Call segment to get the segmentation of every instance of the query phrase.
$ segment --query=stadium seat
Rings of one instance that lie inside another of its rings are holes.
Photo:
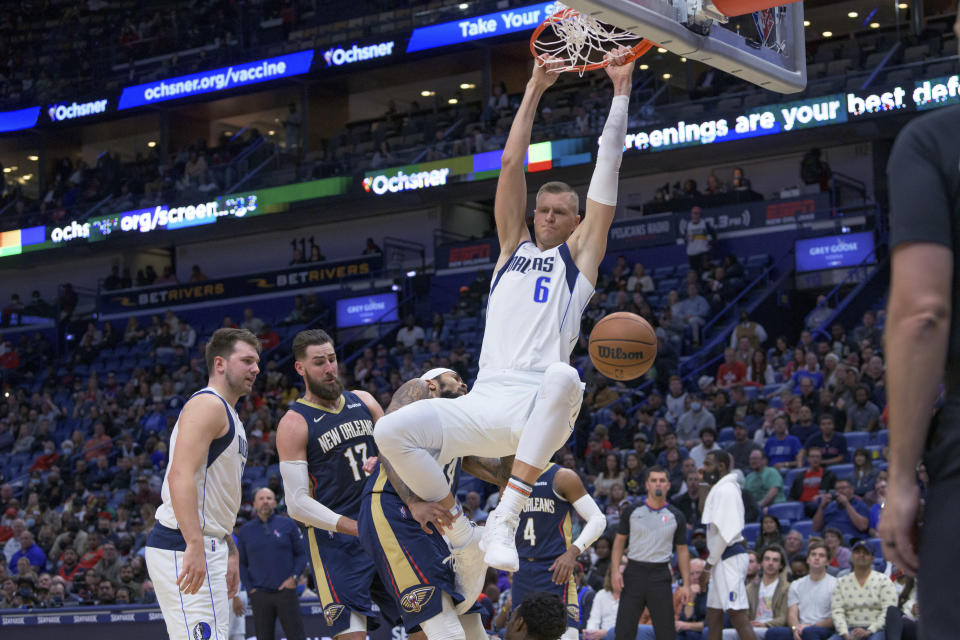
[[[802,476],[808,468],[804,467],[802,468],[792,469],[788,470],[783,480],[784,488],[784,492],[788,493],[797,477]]]
[[[885,429],[871,433],[872,444],[884,445],[888,444],[888,439],[889,431]]]
[[[781,526],[786,522],[792,522],[800,519],[804,516],[803,503],[799,502],[782,502],[784,503],[771,504],[768,508],[767,514],[777,517],[781,522]]]
[[[744,527],[742,534],[747,543],[752,547],[760,531],[760,523],[747,523]]]
[[[812,521],[810,520],[799,520],[791,524],[790,528],[796,530],[803,535],[805,540],[809,538],[813,534]]]
[[[720,429],[717,438],[718,443],[730,442],[734,440],[734,431],[733,427],[724,427]]]
[[[869,432],[849,432],[843,434],[846,441],[849,454],[852,460],[852,452],[858,448],[865,447],[869,444],[870,436]]]
[[[883,554],[883,541],[879,538],[869,538],[865,541],[873,548],[875,557],[880,558],[884,557]]]
[[[845,464],[836,464],[829,467],[832,472],[836,475],[837,479],[852,479],[854,472],[854,468],[852,463]]]

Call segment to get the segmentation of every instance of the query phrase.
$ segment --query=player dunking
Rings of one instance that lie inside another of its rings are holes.
[[[573,569],[579,556],[603,533],[607,523],[605,516],[586,490],[580,477],[573,471],[550,463],[538,478],[521,512],[516,542],[520,560],[519,571],[514,574],[511,591],[512,607],[519,607],[527,595],[534,592],[544,592],[556,594],[562,599],[566,610],[567,629],[563,636],[564,640],[577,640],[579,636],[579,610],[576,586],[573,575]],[[587,521],[577,541],[572,541],[572,509]]]
[[[431,521],[438,504],[424,502],[410,492],[409,488],[391,472],[388,465],[380,461],[367,481],[358,523],[361,544],[375,561],[381,580],[392,594],[400,608],[406,630],[413,635],[418,626],[429,640],[487,640],[475,598],[467,601],[456,582],[453,569],[446,561],[450,552],[438,529],[418,523]],[[467,390],[457,372],[439,367],[405,383],[395,392],[387,414],[418,400],[439,397],[453,398],[463,396]],[[504,464],[500,460],[470,457],[439,461],[452,489],[456,487],[461,468],[474,476],[502,487],[509,478],[511,459]]]
[[[223,328],[214,332],[206,348],[205,359],[209,375],[208,386],[193,394],[184,406],[171,434],[169,463],[162,487],[162,503],[156,513],[157,522],[147,539],[145,557],[170,640],[227,640],[229,631],[229,602],[239,590],[238,557],[232,534],[241,500],[241,480],[247,456],[247,443],[243,426],[234,408],[240,397],[249,393],[259,371],[260,342],[249,330]]]
[[[305,392],[279,422],[276,440],[288,511],[291,516],[309,526],[307,535],[318,592],[330,636],[344,640],[362,640],[378,619],[372,605],[375,598],[386,620],[393,622],[399,621],[399,613],[377,577],[373,561],[364,551],[357,537],[357,521],[364,483],[368,474],[363,468],[367,458],[376,454],[372,425],[382,416],[382,409],[368,392],[344,390],[339,379],[338,364],[332,340],[323,330],[307,330],[297,333],[292,344],[296,371],[303,377]]]
[[[378,447],[410,489],[425,500],[438,502],[449,512],[447,535],[460,572],[472,575],[483,570],[483,564],[510,571],[519,569],[515,538],[519,514],[534,483],[553,454],[568,439],[583,396],[579,375],[567,362],[579,334],[581,313],[593,292],[617,198],[618,178],[626,127],[633,62],[622,63],[628,50],[621,48],[607,57],[612,63],[605,68],[614,85],[614,95],[598,151],[597,164],[588,190],[584,221],[580,223],[578,196],[568,184],[550,181],[538,190],[534,215],[535,243],[531,239],[524,220],[527,196],[524,163],[537,106],[544,91],[557,80],[553,61],[535,66],[506,142],[495,202],[495,216],[501,249],[490,291],[478,378],[471,392],[459,399],[430,399],[410,405],[382,419],[375,434]],[[496,509],[491,513],[482,536],[485,558],[473,551],[478,533],[462,513],[432,452],[440,450],[439,459],[478,455],[502,457],[516,453],[512,476]]]

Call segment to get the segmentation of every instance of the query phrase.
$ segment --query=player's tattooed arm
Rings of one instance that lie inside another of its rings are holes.
[[[385,413],[389,414],[403,407],[419,400],[432,397],[431,391],[427,382],[418,378],[416,378],[406,382],[397,389],[394,393],[390,404]]]
[[[384,456],[380,456],[379,460],[383,465],[389,480],[403,502],[410,506],[414,503],[423,501],[399,478],[396,472]]]
[[[498,459],[473,456],[463,457],[462,464],[463,471],[479,479],[502,488],[506,485],[511,476],[514,456],[510,456]]]

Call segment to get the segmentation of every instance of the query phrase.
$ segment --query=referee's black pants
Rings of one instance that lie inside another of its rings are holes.
[[[287,640],[304,640],[305,632],[296,589],[282,589],[278,591],[267,591],[260,588],[248,595],[254,618],[254,626],[257,640],[274,640],[276,622],[278,617]]]
[[[673,595],[671,589],[671,575],[668,563],[647,563],[630,560],[623,574],[623,587],[620,598],[616,621],[615,640],[635,640],[639,621],[645,607],[649,609],[656,640],[675,640],[676,636],[673,605]]]

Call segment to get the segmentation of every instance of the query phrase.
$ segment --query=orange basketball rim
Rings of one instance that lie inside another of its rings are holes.
[[[538,49],[538,44],[542,45],[540,37],[548,27],[552,29],[557,38],[566,42],[568,46],[564,47],[569,53],[570,36],[564,34],[559,27],[573,23],[580,24],[580,41],[575,44],[576,51],[566,60],[567,64],[558,70],[565,72],[577,72],[581,73],[606,67],[610,61],[605,59],[593,62],[578,57],[591,53],[608,52],[621,45],[618,39],[626,37],[631,40],[642,39],[631,47],[623,63],[632,61],[642,56],[657,44],[625,31],[617,29],[620,33],[616,36],[607,29],[603,29],[597,21],[572,8],[560,5],[561,8],[545,19],[534,31],[530,40],[530,49],[533,56],[540,64],[544,64],[544,55],[551,52]]]

